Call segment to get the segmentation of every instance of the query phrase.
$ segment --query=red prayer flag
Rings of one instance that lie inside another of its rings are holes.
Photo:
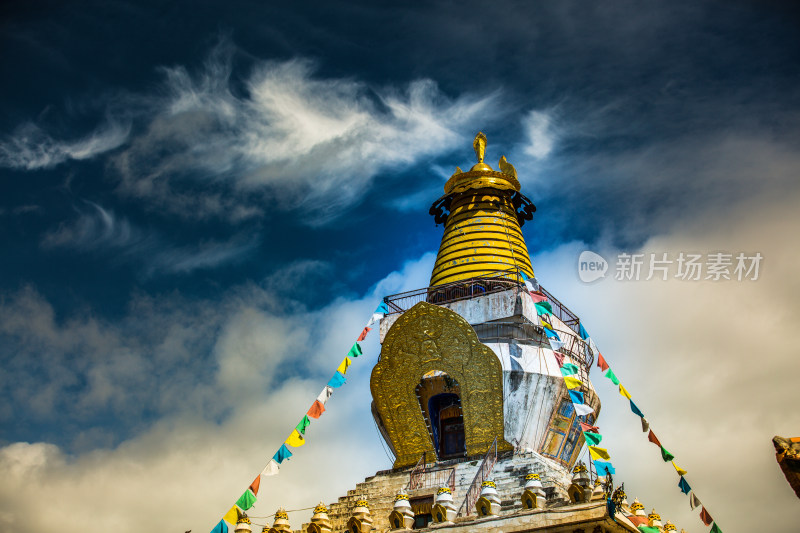
[[[535,304],[536,303],[543,301],[547,301],[546,297],[540,293],[534,291],[530,291],[530,294]]]
[[[259,474],[251,484],[249,488],[253,493],[253,494],[257,496],[260,485],[260,481],[261,477]]]
[[[564,354],[562,354],[558,352],[554,352],[554,355],[556,359],[559,366],[561,368],[564,364]]]
[[[315,400],[314,404],[313,404],[306,414],[312,418],[318,419],[325,410],[324,406],[319,400]]]
[[[653,443],[660,447],[662,446],[659,440],[655,435],[652,430],[650,430],[648,436],[648,440]]]
[[[632,515],[632,516],[625,517],[632,523],[636,526],[643,525],[647,525],[649,524],[649,520],[647,516],[636,515]]]
[[[598,433],[599,435],[600,431],[597,426],[592,426],[579,421],[580,426],[582,431],[589,432]]]
[[[603,372],[604,372],[609,369],[609,365],[607,363],[604,359],[601,353],[598,352],[598,367],[600,367]]]
[[[703,521],[706,526],[708,526],[712,524],[713,520],[712,518],[706,510],[704,506],[703,505],[700,515],[701,520]]]
[[[357,341],[364,341],[369,331],[373,328],[367,327],[366,326],[360,335],[357,339]]]

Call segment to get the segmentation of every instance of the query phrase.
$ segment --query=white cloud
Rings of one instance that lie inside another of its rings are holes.
[[[524,153],[536,159],[544,159],[548,157],[552,151],[557,140],[557,136],[554,130],[552,112],[545,112],[532,110],[523,118],[522,123],[528,142],[523,149]]]
[[[60,140],[52,137],[36,124],[29,122],[22,125],[0,142],[0,166],[26,170],[47,169],[70,160],[80,160],[89,159],[119,147],[126,141],[130,133],[130,124],[109,120],[107,122],[85,137],[75,140]]]
[[[453,99],[446,97],[430,79],[414,80],[405,89],[373,88],[353,79],[315,77],[313,64],[307,61],[259,61],[244,81],[244,93],[231,91],[231,46],[223,42],[213,53],[201,72],[193,74],[180,67],[165,69],[167,97],[156,99],[147,129],[113,159],[122,180],[120,189],[124,194],[147,199],[159,207],[191,217],[230,216],[233,205],[249,209],[241,217],[259,212],[264,202],[284,209],[301,206],[308,212],[307,223],[315,226],[330,221],[361,199],[378,173],[390,167],[404,168],[425,158],[433,158],[466,141],[459,132],[478,116],[493,114],[497,94],[476,95],[466,94]]]
[[[579,315],[605,357],[645,415],[664,446],[677,457],[677,463],[689,472],[687,479],[723,529],[753,530],[766,523],[775,531],[791,531],[800,517],[795,497],[776,464],[771,439],[774,435],[797,436],[800,414],[794,407],[793,377],[800,372],[792,331],[800,319],[800,306],[796,299],[800,285],[793,272],[800,259],[797,247],[786,246],[800,221],[796,209],[798,194],[790,191],[781,202],[757,196],[746,206],[732,206],[723,217],[711,210],[687,214],[681,225],[662,237],[652,238],[634,252],[677,255],[682,252],[710,253],[719,251],[763,254],[759,281],[613,281],[615,264],[610,264],[610,278],[587,285],[578,281],[576,261],[581,250],[594,249],[611,260],[620,250],[571,243],[533,258],[541,284]],[[677,489],[678,477],[670,464],[662,462],[658,448],[649,443],[627,401],[595,368],[593,380],[604,405],[598,422],[617,470],[617,481],[625,481],[629,501],[637,496],[648,509],[655,507],[662,515],[690,531],[700,527],[696,513],[690,513],[686,497]],[[741,492],[750,494],[750,506],[738,505]]]
[[[127,316],[113,322],[78,314],[59,321],[48,303],[31,288],[3,300],[0,309],[0,333],[14,365],[5,365],[6,387],[25,389],[15,408],[37,402],[43,406],[30,416],[81,429],[71,453],[49,443],[12,443],[0,449],[0,529],[14,529],[23,523],[40,530],[56,524],[67,532],[109,527],[121,532],[153,528],[210,529],[261,469],[305,412],[353,342],[385,291],[395,291],[426,284],[434,256],[428,254],[418,261],[409,261],[359,299],[337,299],[324,308],[312,312],[252,284],[233,289],[222,302],[191,302],[176,296],[134,298]],[[325,413],[308,431],[308,441],[283,468],[280,476],[265,481],[252,516],[271,514],[279,504],[291,508],[309,507],[321,499],[331,501],[351,487],[355,481],[389,465],[371,419],[368,378],[377,354],[377,335],[372,334],[364,345],[364,354],[349,368],[347,385],[337,390]],[[111,412],[131,425],[141,419],[141,410],[158,413],[155,424],[112,447],[103,428],[86,426],[95,414]],[[309,275],[326,267],[317,263],[287,267],[293,272]],[[43,377],[41,368],[29,364],[38,357],[54,372]],[[308,493],[309,480],[323,479],[317,490],[312,496]],[[285,279],[281,273],[263,284],[267,288]],[[98,501],[115,501],[116,505],[98,506]],[[299,527],[303,515],[292,515]],[[42,388],[52,390],[43,398]]]

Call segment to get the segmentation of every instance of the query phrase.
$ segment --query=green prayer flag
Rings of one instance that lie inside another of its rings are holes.
[[[362,354],[362,350],[357,341],[351,348],[347,355],[351,357],[357,357]]]
[[[306,434],[305,433],[306,428],[310,425],[310,420],[309,418],[306,414],[296,427],[297,431],[302,434]]]
[[[574,375],[578,373],[579,369],[576,364],[570,363],[565,363],[561,368],[562,375],[566,376],[570,376]]]
[[[650,526],[641,525],[637,527],[641,532],[648,533],[659,533],[662,531],[658,527],[654,527]]]
[[[246,511],[251,508],[257,499],[255,495],[248,488],[237,501],[236,504],[238,507]]]
[[[602,439],[602,435],[592,432],[583,432],[587,445],[592,446],[596,446],[600,443]]]
[[[722,530],[717,526],[716,522],[714,522],[710,531],[710,533],[722,533]]]
[[[668,462],[673,460],[674,456],[662,446],[661,447],[661,452],[664,462]]]
[[[545,301],[535,302],[535,307],[538,315],[549,314],[553,314],[552,306],[549,302]]]
[[[604,375],[614,383],[614,385],[619,385],[620,383],[619,379],[618,379],[610,368],[609,368]]]

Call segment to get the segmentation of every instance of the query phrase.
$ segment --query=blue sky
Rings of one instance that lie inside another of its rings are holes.
[[[2,476],[0,524],[12,531],[35,514],[41,529],[70,518],[76,531],[90,523],[124,524],[119,531],[149,526],[209,528],[263,466],[299,413],[289,408],[313,399],[382,295],[426,286],[441,232],[426,211],[455,167],[472,165],[472,137],[481,129],[488,136],[487,162],[508,156],[538,211],[524,230],[537,274],[611,348],[674,433],[687,435],[684,453],[704,465],[709,420],[744,391],[752,401],[736,409],[758,425],[726,461],[753,458],[763,496],[790,505],[770,457],[769,437],[797,430],[797,417],[786,404],[793,398],[769,377],[798,370],[785,336],[799,317],[794,270],[798,221],[798,11],[782,2],[610,2],[432,4],[427,7],[353,2],[291,6],[284,3],[26,2],[0,7],[0,77],[0,352],[0,435]],[[279,505],[298,508],[333,499],[387,463],[368,415],[368,368],[377,356],[377,344],[319,426],[326,447],[296,460],[259,502],[266,516]],[[579,283],[573,267],[582,249],[598,250],[610,258],[621,252],[761,252],[765,258],[759,283]],[[21,482],[36,478],[39,489],[115,485],[127,503],[102,512],[80,505],[95,493],[79,491],[63,509],[31,507]],[[724,495],[725,461],[708,464],[706,491],[730,522],[748,523]],[[632,460],[629,484],[652,494],[646,505],[673,505],[667,493]],[[342,472],[328,454],[354,452],[344,427],[368,433],[371,444],[352,456],[359,468]],[[321,474],[338,480],[318,495],[307,493],[304,476]],[[604,401],[609,428],[627,416],[610,391]],[[168,499],[183,486],[173,480],[191,480],[200,493]],[[741,420],[734,417],[712,437],[741,431]],[[730,332],[730,323],[739,321],[758,329]],[[758,372],[752,373],[752,349],[762,352]],[[149,494],[154,478],[165,488]]]

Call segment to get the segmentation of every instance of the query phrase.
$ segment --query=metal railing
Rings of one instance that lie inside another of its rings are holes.
[[[520,291],[527,291],[518,273],[512,270],[503,270],[489,273],[483,276],[470,278],[451,283],[413,290],[384,297],[384,301],[387,305],[390,314],[403,313],[418,303],[423,301],[440,305],[513,289]],[[577,334],[580,335],[580,318],[540,285],[539,292],[546,297],[551,304],[554,315]]]
[[[451,491],[455,492],[455,468],[449,468],[433,470],[428,470],[426,462],[426,452],[422,456],[411,472],[408,485],[408,490],[422,489],[427,488],[440,487],[446,485],[450,487]]]
[[[482,483],[487,479],[497,461],[497,436],[489,447],[484,457],[460,507],[456,516],[468,515],[471,510],[479,498]]]
[[[522,286],[520,282],[519,274],[512,270],[493,272],[483,276],[474,277],[445,284],[428,287],[388,296],[384,298],[390,314],[404,312],[420,302],[426,302],[440,305],[512,289],[518,289]]]

